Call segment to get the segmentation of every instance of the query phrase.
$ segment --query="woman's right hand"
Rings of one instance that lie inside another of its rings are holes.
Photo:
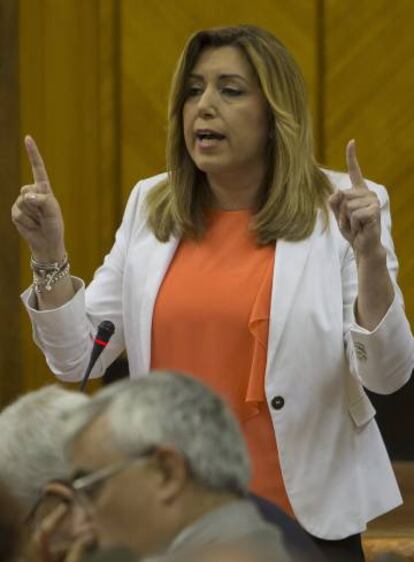
[[[18,231],[28,244],[35,260],[39,262],[61,262],[65,255],[64,232],[64,223],[59,203],[53,193],[42,157],[33,139],[29,135],[25,139],[25,145],[32,170],[34,183],[21,188],[20,194],[12,208],[12,220]]]

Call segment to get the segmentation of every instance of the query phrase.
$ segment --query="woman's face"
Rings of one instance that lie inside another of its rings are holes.
[[[183,109],[183,124],[186,147],[196,166],[210,177],[219,176],[223,174],[250,175],[264,172],[266,146],[269,140],[269,127],[267,103],[251,67],[241,50],[232,46],[217,47],[203,50],[186,84],[187,96]]]

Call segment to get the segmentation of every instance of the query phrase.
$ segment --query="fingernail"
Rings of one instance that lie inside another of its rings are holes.
[[[26,193],[24,197],[26,199],[32,200],[36,200],[37,199],[37,195],[35,193],[29,192],[30,193]]]

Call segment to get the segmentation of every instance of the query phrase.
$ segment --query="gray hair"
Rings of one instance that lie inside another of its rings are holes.
[[[27,393],[1,411],[0,416],[0,479],[15,497],[19,499],[25,509],[29,510],[38,497],[43,487],[52,479],[65,478],[69,476],[69,468],[64,451],[65,422],[62,417],[62,412],[71,415],[74,410],[88,401],[87,396],[78,392],[68,391],[56,385],[49,385],[39,390]]]
[[[98,392],[85,407],[80,409],[73,417],[68,427],[67,444],[70,451],[70,445],[89,424],[100,415],[105,415],[115,444],[125,454],[132,455],[152,446],[171,445],[185,457],[194,479],[211,489],[234,492],[242,495],[246,492],[250,477],[250,464],[246,446],[239,425],[225,402],[209,389],[193,378],[173,372],[163,371],[154,371],[147,376],[117,382]]]

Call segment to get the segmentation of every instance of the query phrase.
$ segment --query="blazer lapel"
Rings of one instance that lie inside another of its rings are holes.
[[[271,303],[271,308],[268,344],[268,359],[267,364],[270,364],[269,358],[274,357],[277,352],[281,337],[290,311],[298,291],[300,290],[300,284],[313,242],[320,232],[320,219],[318,214],[317,223],[313,232],[307,239],[297,242],[290,242],[283,240],[278,241],[276,247],[276,252]]]

